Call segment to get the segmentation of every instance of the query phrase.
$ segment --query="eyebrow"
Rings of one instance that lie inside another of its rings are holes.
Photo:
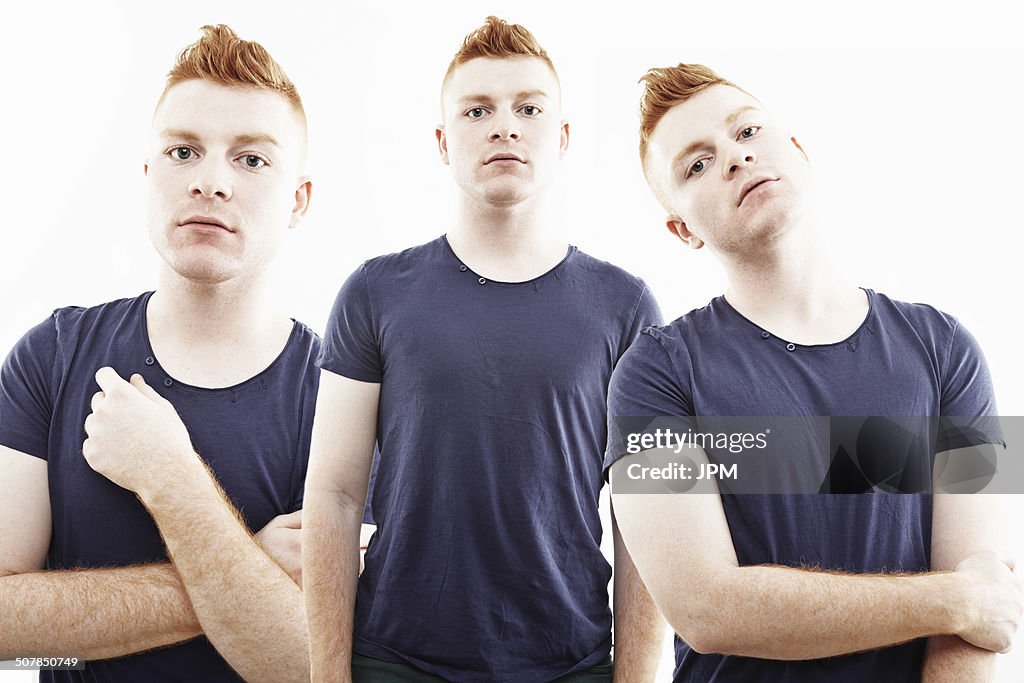
[[[549,98],[548,94],[545,91],[538,89],[521,91],[515,95],[514,100],[520,100],[529,99],[538,97],[543,98]],[[472,102],[492,102],[494,98],[490,95],[484,94],[467,95],[459,99],[460,104],[466,104]]]
[[[707,143],[703,140],[697,140],[688,145],[687,147],[673,157],[670,168],[674,170],[678,163],[688,157],[693,153],[704,147]],[[728,115],[724,121],[726,126],[732,126],[741,116],[749,111],[760,111],[757,107],[750,105],[746,105]]]
[[[253,134],[241,134],[234,137],[232,141],[232,146],[246,145],[264,143],[270,144],[276,147],[280,147],[280,143],[271,135],[264,133],[255,133]],[[200,142],[200,136],[193,132],[186,129],[166,129],[159,134],[163,138],[168,138],[179,139],[194,143]]]

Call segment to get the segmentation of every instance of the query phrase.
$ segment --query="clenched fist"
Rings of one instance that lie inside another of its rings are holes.
[[[91,413],[86,419],[84,427],[88,437],[83,444],[83,454],[90,467],[115,483],[138,494],[145,502],[149,496],[166,486],[173,486],[179,477],[175,475],[184,468],[202,465],[192,446],[187,430],[171,403],[158,394],[137,373],[126,382],[111,367],[103,367],[96,374],[96,380],[101,389],[91,400]]]

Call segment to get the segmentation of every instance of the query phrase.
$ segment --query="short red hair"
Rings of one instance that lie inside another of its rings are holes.
[[[551,60],[530,31],[519,24],[511,24],[494,16],[488,16],[484,24],[465,37],[462,45],[452,60],[443,79],[443,83],[447,82],[454,70],[461,64],[480,57],[498,58],[521,57],[534,57],[542,60],[557,78],[557,73]]]
[[[201,30],[203,34],[197,41],[182,50],[168,75],[161,101],[170,88],[182,82],[193,80],[202,80],[229,86],[249,87],[270,90],[278,93],[287,100],[305,123],[305,114],[301,99],[294,84],[265,48],[257,42],[243,40],[227,25],[204,25]]]

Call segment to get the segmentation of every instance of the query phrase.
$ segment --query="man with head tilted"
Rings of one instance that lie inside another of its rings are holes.
[[[492,18],[465,39],[441,86],[443,123],[436,130],[440,160],[450,168],[458,189],[456,219],[445,235],[404,251],[366,261],[342,286],[330,319],[321,358],[321,385],[307,487],[303,542],[313,677],[315,681],[496,681],[611,681],[611,613],[606,589],[612,572],[599,547],[602,531],[598,511],[607,383],[614,365],[641,327],[658,322],[657,305],[641,280],[566,243],[554,234],[551,185],[569,144],[569,126],[562,116],[559,80],[545,51],[525,28]],[[658,661],[658,618],[627,556],[616,552],[616,678],[635,681],[651,680]],[[357,556],[344,550],[356,542],[375,443],[380,453],[370,505],[377,526],[357,582]]]
[[[228,26],[204,26],[202,37],[180,54],[155,111],[145,165],[149,236],[162,260],[157,291],[88,308],[60,308],[25,335],[10,352],[0,372],[0,476],[10,488],[0,502],[0,659],[29,655],[76,655],[88,661],[84,671],[43,671],[44,681],[283,681],[308,679],[298,548],[300,507],[318,378],[314,364],[320,341],[309,329],[271,307],[268,265],[307,210],[312,184],[303,174],[306,151],[306,119],[295,86],[261,45],[240,39]]]
[[[729,282],[725,294],[665,326],[644,330],[616,369],[609,391],[610,428],[677,421],[697,433],[732,416],[754,416],[761,424],[813,424],[822,416],[863,416],[866,424],[941,425],[933,441],[910,442],[905,457],[922,463],[1000,444],[991,379],[977,342],[956,319],[929,306],[896,301],[880,293],[848,285],[824,257],[811,206],[811,163],[789,128],[748,93],[699,64],[650,70],[641,110],[641,158],[648,183],[666,211],[669,234],[692,249],[708,248],[723,266]],[[675,681],[920,681],[980,680],[991,673],[995,651],[1007,649],[1021,616],[1021,581],[998,553],[1008,546],[995,496],[941,493],[876,478],[859,483],[860,495],[836,494],[841,477],[826,478],[820,493],[757,489],[737,494],[734,481],[704,480],[687,493],[618,492],[617,483],[646,458],[664,457],[665,448],[629,452],[618,434],[610,439],[606,456],[622,535],[650,592],[677,634]],[[793,447],[772,460],[750,460],[784,482],[796,481],[819,463]],[[723,449],[705,445],[690,452],[695,459],[718,463]],[[945,431],[941,418],[960,419],[967,427]],[[879,431],[884,447],[900,430]]]

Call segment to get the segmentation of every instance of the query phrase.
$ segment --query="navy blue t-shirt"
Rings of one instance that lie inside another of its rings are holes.
[[[721,297],[661,328],[646,328],[618,365],[609,388],[609,420],[659,416],[729,416],[996,416],[991,378],[975,339],[953,318],[927,305],[898,302],[866,289],[870,310],[861,326],[843,342],[811,346],[787,343],[745,318]],[[739,565],[769,564],[860,572],[918,572],[930,569],[931,495],[877,493],[869,495],[811,494],[785,495],[721,495]],[[780,661],[697,653],[676,637],[676,682],[754,681],[775,682],[824,681],[858,683],[865,681],[919,681],[925,640],[853,655],[806,661]],[[974,443],[1001,443],[1002,437],[993,421],[981,421],[971,433]],[[627,455],[616,438],[607,450],[605,468]]]
[[[163,370],[149,343],[145,314],[151,292],[135,298],[119,300],[91,308],[62,308],[30,331],[13,348],[0,371],[0,444],[47,461],[53,531],[47,559],[47,569],[113,567],[167,561],[166,550],[153,520],[136,496],[92,470],[82,456],[83,428],[93,394],[99,390],[93,375],[102,366],[112,366],[124,379],[135,373],[172,403],[188,429],[194,445],[252,531],[259,530],[274,517],[301,508],[318,379],[315,361],[321,343],[314,333],[297,321],[283,351],[268,368],[246,381],[228,388],[212,389],[194,387],[175,380]],[[88,662],[85,671],[41,672],[43,681],[241,681],[203,636],[182,644],[117,659]]]
[[[599,664],[609,654],[611,618],[607,590],[611,570],[599,547],[602,533],[598,507],[606,426],[606,391],[613,367],[642,327],[660,322],[656,303],[640,279],[570,247],[564,260],[544,275],[522,283],[491,282],[466,267],[442,237],[426,244],[366,262],[344,283],[331,314],[320,361],[322,369],[360,381],[381,383],[377,438],[380,461],[371,502],[377,527],[365,556],[365,569],[358,582],[353,650],[368,657],[411,665],[453,681],[545,681]]]

